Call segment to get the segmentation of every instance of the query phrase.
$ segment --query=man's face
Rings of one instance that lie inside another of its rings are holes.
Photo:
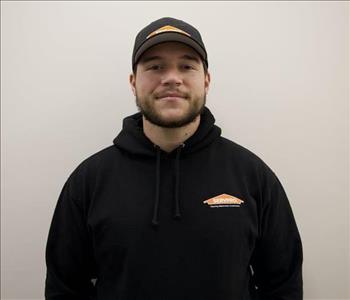
[[[166,42],[152,47],[143,54],[137,66],[136,74],[130,74],[130,82],[133,92],[136,97],[136,104],[139,110],[149,122],[162,127],[171,128],[181,127],[193,122],[202,111],[206,102],[206,95],[208,91],[210,80],[210,73],[204,74],[202,61],[196,51],[184,44],[176,42]]]

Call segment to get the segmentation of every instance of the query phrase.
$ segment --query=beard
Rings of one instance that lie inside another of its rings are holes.
[[[136,92],[136,104],[139,111],[149,122],[155,125],[166,128],[177,128],[185,126],[191,123],[203,112],[206,102],[206,95],[205,93],[201,96],[190,98],[186,98],[186,101],[189,101],[189,107],[186,112],[182,117],[175,120],[166,120],[159,114],[155,108],[154,101],[158,101],[149,95],[143,98],[138,97]]]

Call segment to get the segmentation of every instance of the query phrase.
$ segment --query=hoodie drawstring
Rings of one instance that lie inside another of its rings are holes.
[[[186,144],[182,144],[181,147],[178,147],[177,150],[175,164],[175,173],[176,177],[175,186],[175,211],[174,218],[179,219],[181,218],[179,203],[179,182],[180,178],[179,165],[179,158],[181,150],[185,145]]]
[[[159,224],[158,221],[158,215],[159,197],[159,190],[160,172],[160,147],[156,145],[153,146],[156,148],[156,189],[156,193],[155,200],[153,215],[152,223],[155,227],[156,226]]]
[[[155,189],[156,191],[154,207],[153,214],[152,225],[157,226],[159,225],[158,217],[159,209],[159,202],[160,194],[159,190],[160,184],[160,157],[161,151],[159,146],[157,145],[153,145],[156,149],[156,185]],[[175,168],[175,199],[174,197],[175,204],[174,202],[175,209],[174,218],[179,219],[181,218],[180,208],[179,201],[179,191],[180,171],[180,167],[179,165],[181,149],[186,145],[183,143],[178,147],[176,151]]]

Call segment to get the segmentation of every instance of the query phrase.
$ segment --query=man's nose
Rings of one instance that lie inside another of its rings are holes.
[[[172,69],[165,71],[164,73],[161,81],[162,85],[178,85],[182,84],[182,78],[181,74],[178,70]]]

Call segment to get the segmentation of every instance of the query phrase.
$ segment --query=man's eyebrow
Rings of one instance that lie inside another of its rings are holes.
[[[161,57],[159,56],[150,56],[148,57],[143,57],[140,59],[140,63],[146,63],[153,60],[161,59]]]
[[[156,56],[156,55],[154,56],[147,56],[140,59],[140,63],[146,63],[150,61],[160,59],[161,61],[162,57],[160,56]],[[184,59],[185,59],[194,61],[198,63],[200,63],[200,59],[197,57],[192,55],[186,54],[184,55],[179,58]]]
[[[200,59],[196,56],[186,54],[181,57],[182,58],[194,61],[198,63],[200,63]]]

